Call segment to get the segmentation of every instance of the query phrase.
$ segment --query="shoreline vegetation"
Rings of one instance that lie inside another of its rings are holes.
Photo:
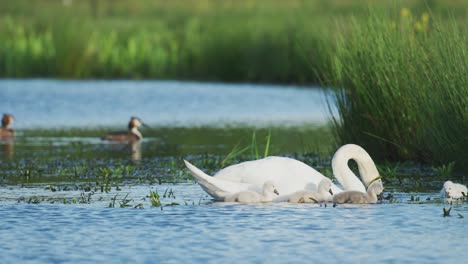
[[[443,166],[454,166],[457,170],[468,171],[468,79],[468,2],[455,0],[409,1],[246,1],[178,1],[148,0],[138,1],[106,0],[95,1],[53,0],[43,1],[17,0],[0,3],[0,78],[28,78],[33,77],[86,79],[91,78],[201,80],[206,81],[317,84],[338,89],[328,103],[338,105],[339,117],[332,125],[337,144],[355,143],[361,145],[378,160],[402,161],[407,160]]]

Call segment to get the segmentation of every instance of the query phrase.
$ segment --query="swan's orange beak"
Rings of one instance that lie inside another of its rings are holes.
[[[279,195],[279,192],[275,189],[274,188],[274,193],[277,195]]]

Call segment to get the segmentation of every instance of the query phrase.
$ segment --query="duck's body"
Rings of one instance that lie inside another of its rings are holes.
[[[113,132],[109,133],[102,137],[102,140],[112,141],[119,142],[135,142],[140,140],[141,138],[140,136],[134,133],[127,131],[119,131],[117,132]]]
[[[261,192],[263,183],[270,180],[276,183],[277,190],[282,194],[273,201],[282,202],[288,201],[288,197],[295,192],[303,190],[316,190],[320,181],[326,177],[311,167],[300,161],[285,157],[268,157],[263,159],[244,162],[230,166],[219,171],[214,176],[210,176],[188,162],[184,161],[186,166],[203,189],[216,200],[224,200],[226,194],[234,193],[247,190]],[[368,184],[379,176],[376,166],[367,152],[359,146],[351,144],[342,146],[335,154],[332,163],[335,178],[343,185],[345,190],[356,190],[365,192],[364,184]],[[348,161],[352,159],[356,160],[359,167],[362,183],[348,167]],[[338,193],[343,190],[333,183],[331,188],[334,193]]]
[[[14,129],[10,128],[10,124],[14,121],[14,117],[12,115],[8,114],[4,114],[2,118],[0,130],[0,138],[10,138],[15,136],[15,132]]]
[[[333,193],[331,189],[332,185],[332,183],[330,179],[326,178],[320,181],[317,191],[305,190],[303,190],[296,192],[289,196],[288,202],[297,203],[319,203],[324,202],[331,201]]]
[[[263,195],[259,194],[258,192],[250,191],[242,191],[231,195],[227,195],[224,199],[225,202],[234,202],[249,203],[270,202],[274,199],[274,194],[279,195],[278,190],[277,192],[275,185],[270,181],[268,181],[264,183],[263,188]]]
[[[381,182],[375,180],[368,188],[366,193],[358,191],[345,191],[337,194],[333,196],[333,203],[336,204],[350,203],[355,204],[359,204],[376,203],[378,200],[377,194],[378,196],[383,190],[383,186]]]
[[[146,125],[139,118],[135,117],[131,117],[130,121],[128,125],[128,131],[124,131],[108,133],[100,139],[104,140],[116,142],[135,142],[141,140],[143,137],[139,130],[137,129],[142,125]]]

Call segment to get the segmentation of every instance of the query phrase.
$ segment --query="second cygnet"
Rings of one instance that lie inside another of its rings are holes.
[[[381,181],[374,181],[367,189],[367,193],[356,191],[345,191],[337,194],[333,196],[333,203],[336,204],[350,203],[359,204],[376,203],[378,200],[377,195],[383,192],[383,186]]]
[[[316,203],[325,202],[331,200],[333,193],[331,190],[332,185],[332,181],[327,178],[325,178],[320,181],[318,186],[317,191],[305,190],[299,191],[294,193],[290,195],[288,201],[294,203]]]
[[[226,202],[234,202],[249,203],[268,202],[272,201],[274,197],[274,194],[279,195],[279,194],[273,182],[269,181],[268,181],[264,183],[263,188],[263,193],[262,195],[256,192],[252,191],[244,191],[240,192],[230,195],[226,196],[224,200]]]

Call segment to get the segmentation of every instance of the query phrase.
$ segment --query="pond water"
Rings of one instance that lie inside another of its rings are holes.
[[[450,217],[442,217],[443,203],[425,201],[428,197],[434,199],[434,194],[421,193],[417,194],[424,202],[420,204],[409,203],[410,197],[406,194],[394,194],[399,202],[372,205],[322,206],[307,204],[267,204],[253,205],[210,202],[202,190],[195,184],[164,185],[123,187],[118,200],[125,198],[126,192],[131,205],[143,204],[145,209],[125,208],[107,208],[109,199],[102,199],[97,192],[91,204],[64,204],[58,201],[53,204],[49,201],[36,204],[4,199],[0,208],[0,228],[2,263],[91,263],[95,262],[134,263],[299,263],[309,262],[330,263],[393,263],[398,262],[413,263],[464,263],[467,257],[466,218],[462,218],[457,214],[468,216],[468,204],[453,206]],[[150,189],[162,191],[171,188],[174,197],[162,199],[163,204],[177,202],[181,205],[152,208],[145,197]],[[23,195],[45,193],[43,188],[26,190],[21,188]],[[67,199],[79,193],[67,192],[59,193],[55,195],[61,199]],[[17,192],[10,190],[7,196],[16,196]]]
[[[13,113],[17,120],[15,127],[20,128],[88,127],[105,126],[125,126],[131,116],[138,116],[151,126],[220,126],[236,124],[259,125],[279,124],[284,125],[302,125],[306,123],[325,123],[329,118],[323,89],[307,89],[302,87],[255,85],[244,84],[240,85],[167,81],[72,81],[50,80],[0,80],[0,98],[2,98],[2,107],[0,111]]]
[[[255,152],[264,155],[267,134],[271,135],[269,154],[298,158],[329,176],[333,142],[331,132],[322,126],[328,119],[323,91],[296,87],[209,84],[173,82],[131,81],[2,80],[0,84],[1,111],[15,114],[18,134],[14,140],[0,140],[0,263],[86,263],[99,262],[126,263],[236,263],[240,262],[259,263],[350,262],[371,263],[419,262],[428,263],[461,263],[467,259],[466,221],[468,206],[467,202],[452,206],[451,217],[442,217],[443,208],[450,208],[437,196],[442,181],[426,182],[424,171],[403,181],[405,185],[386,182],[386,192],[392,193],[394,198],[375,205],[344,206],[291,204],[282,203],[251,205],[213,202],[195,182],[183,165],[182,159],[188,159],[211,174],[228,165],[256,157]],[[134,145],[104,143],[99,138],[110,128],[125,127],[131,115],[139,116],[153,127],[142,131],[145,140]],[[240,156],[225,159],[237,147],[252,146]],[[159,194],[162,207],[152,206],[150,192]]]

